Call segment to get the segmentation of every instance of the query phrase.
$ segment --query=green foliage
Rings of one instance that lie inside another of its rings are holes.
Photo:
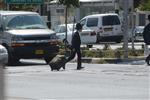
[[[108,48],[106,49],[102,48],[104,49],[99,49],[89,50],[89,48],[85,47],[83,48],[81,48],[82,56],[82,57],[86,57],[101,58],[119,58],[119,59],[124,57],[124,52],[125,52],[123,48],[118,48],[114,50],[109,48],[108,50]],[[129,58],[132,57],[143,56],[144,54],[144,49],[135,50],[129,49],[128,50],[128,54]],[[71,52],[69,48],[66,49],[68,51],[65,51],[65,45],[64,43],[60,42],[59,47],[60,47],[60,51],[59,54],[63,54],[62,55],[66,53],[66,52],[70,53]]]
[[[84,57],[88,57],[103,58],[123,58],[124,54],[124,50],[120,49],[113,50],[109,49],[110,50],[82,50],[82,56]],[[128,53],[129,57],[143,56],[143,52],[145,51],[141,50],[133,50],[129,49],[129,55]]]
[[[59,3],[67,6],[67,7],[71,7],[71,6],[75,7],[79,7],[79,0],[59,0]]]
[[[141,3],[138,8],[143,11],[150,11],[150,0],[148,0],[144,3]]]
[[[129,50],[129,56],[142,56],[144,51],[145,50]]]
[[[31,5],[25,4],[21,4],[19,5],[12,5],[11,4],[10,9],[20,11],[22,10],[27,11],[34,11],[34,9],[37,9],[37,5]]]

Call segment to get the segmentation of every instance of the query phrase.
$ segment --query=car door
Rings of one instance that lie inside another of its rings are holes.
[[[81,42],[83,44],[91,44],[96,43],[97,35],[96,37],[96,32],[92,30],[88,29],[84,30],[86,29],[82,30],[81,34],[80,32]]]

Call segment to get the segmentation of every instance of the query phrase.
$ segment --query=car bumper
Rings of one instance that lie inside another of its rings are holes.
[[[44,57],[53,55],[58,53],[59,51],[59,47],[56,45],[41,44],[35,44],[37,45],[33,44],[35,45],[30,45],[19,47],[13,47],[11,51],[13,56],[19,58],[28,58],[26,59],[31,58],[43,58]]]
[[[0,56],[0,65],[4,65],[7,64],[8,60],[8,54],[6,53],[1,53]]]

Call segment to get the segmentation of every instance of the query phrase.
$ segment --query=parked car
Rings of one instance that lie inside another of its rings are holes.
[[[109,42],[117,42],[117,43],[121,42],[121,41],[123,38],[122,25],[120,19],[118,15],[113,13],[108,13],[106,14],[95,14],[86,16],[80,20],[80,22],[83,26],[83,29],[91,28],[90,29],[95,31],[97,35],[97,41],[98,43],[102,41]]]
[[[146,26],[136,26],[133,31],[134,40],[137,41],[144,41],[143,36],[143,34],[142,34],[144,30],[144,27]]]
[[[7,64],[8,60],[8,55],[7,50],[4,46],[0,45],[0,64],[1,66],[5,66]]]
[[[81,43],[84,44],[88,45],[89,46],[93,46],[91,45],[96,43],[96,37],[97,39],[96,34],[93,30],[88,29],[84,29],[84,31],[83,29],[80,35],[81,39]],[[65,39],[66,33],[66,28],[65,24],[61,24],[61,25],[56,26],[54,29],[56,33],[56,36],[63,41]],[[69,43],[70,44],[71,44],[72,36],[75,31],[75,24],[67,24],[67,40]]]
[[[8,64],[12,65],[13,64],[17,63],[20,59],[27,59],[40,58],[44,58],[47,63],[54,57],[56,56],[59,50],[58,44],[58,40],[54,31],[50,30],[47,26],[45,21],[44,20],[39,14],[35,12],[21,11],[0,11],[0,41],[2,45],[6,47],[8,54]]]

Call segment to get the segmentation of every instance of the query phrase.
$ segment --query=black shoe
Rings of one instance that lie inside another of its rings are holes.
[[[85,67],[77,67],[77,70],[80,70],[84,68]]]
[[[145,60],[148,66],[150,66],[149,59],[147,57],[146,60]]]

